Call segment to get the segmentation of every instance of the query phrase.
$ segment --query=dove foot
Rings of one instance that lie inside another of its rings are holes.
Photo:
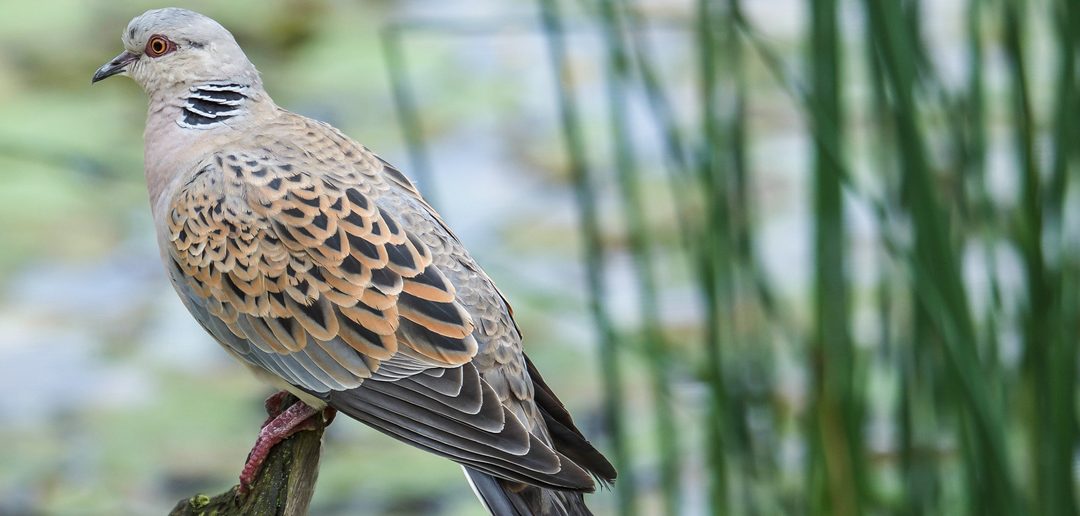
[[[313,430],[330,424],[336,414],[336,410],[328,408],[321,411],[311,407],[301,401],[297,401],[283,410],[284,402],[287,398],[287,393],[281,391],[266,400],[266,407],[271,416],[263,425],[255,444],[250,452],[240,475],[239,491],[244,495],[253,484],[260,469],[274,446],[296,433],[305,430]],[[312,417],[322,412],[322,417]]]
[[[292,399],[290,399],[291,395],[288,391],[279,391],[269,396],[264,402],[264,405],[268,418],[262,423],[261,428],[265,427],[268,425],[289,406]]]

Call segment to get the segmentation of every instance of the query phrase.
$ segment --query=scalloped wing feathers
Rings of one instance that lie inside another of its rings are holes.
[[[280,110],[265,126],[216,150],[165,193],[166,204],[159,221],[170,277],[196,319],[232,353],[252,366],[399,439],[499,477],[559,489],[592,490],[590,473],[605,472],[603,463],[576,464],[569,456],[582,456],[575,449],[595,450],[583,438],[565,439],[548,433],[549,408],[534,403],[535,389],[508,304],[441,219],[404,175],[330,126]]]
[[[186,284],[210,316],[220,319],[234,336],[248,341],[261,351],[295,359],[309,375],[293,375],[299,386],[318,392],[354,387],[377,371],[380,364],[402,349],[431,367],[461,365],[473,357],[477,350],[472,317],[456,298],[455,287],[433,262],[433,251],[377,203],[378,193],[372,186],[383,165],[361,148],[322,148],[277,140],[260,142],[254,149],[220,151],[195,171],[172,198],[166,223],[168,247],[175,279]],[[312,130],[304,133],[316,141]]]

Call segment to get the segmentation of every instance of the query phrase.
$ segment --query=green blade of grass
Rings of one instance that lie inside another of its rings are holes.
[[[391,84],[392,94],[410,159],[410,169],[416,176],[420,188],[426,200],[433,206],[439,207],[438,192],[433,180],[432,166],[424,143],[423,132],[414,94],[407,73],[407,63],[403,45],[402,33],[397,25],[388,25],[382,29],[380,36],[384,62]]]
[[[814,510],[820,514],[854,515],[861,513],[863,487],[861,422],[859,397],[854,386],[856,359],[848,328],[848,288],[846,278],[846,245],[841,177],[841,168],[835,157],[843,155],[840,67],[841,57],[837,23],[837,6],[835,0],[811,0],[810,60],[811,71],[810,112],[811,128],[817,144],[814,151],[813,180],[815,283],[814,290],[815,328],[811,351],[811,361],[815,384],[811,410],[815,414],[811,460],[811,480],[816,487]]]
[[[623,516],[636,514],[634,495],[636,487],[631,461],[631,453],[625,430],[624,412],[626,404],[622,389],[621,353],[616,346],[616,335],[605,300],[607,289],[603,273],[604,252],[599,215],[595,204],[596,194],[588,166],[577,101],[569,68],[562,17],[556,0],[538,0],[543,28],[547,44],[551,70],[556,80],[555,88],[558,94],[559,115],[564,143],[568,156],[584,245],[589,307],[600,341],[598,361],[601,369],[605,419],[612,442],[612,460],[621,478],[615,487],[619,512]]]
[[[661,495],[665,514],[680,515],[681,463],[678,426],[674,409],[676,402],[672,396],[670,374],[672,365],[662,329],[653,261],[653,245],[647,220],[648,212],[641,189],[641,180],[631,138],[627,96],[627,87],[631,79],[630,59],[625,43],[623,20],[613,0],[601,0],[599,17],[606,50],[605,78],[610,130],[613,143],[614,161],[623,217],[627,225],[629,249],[632,255],[639,291],[639,312],[642,323],[643,343],[652,390],[653,412],[660,464]]]
[[[1072,470],[1073,456],[1063,452],[1075,446],[1076,422],[1073,412],[1076,400],[1076,343],[1066,330],[1070,313],[1065,311],[1066,293],[1061,287],[1066,280],[1061,268],[1064,250],[1060,245],[1046,246],[1063,240],[1061,236],[1054,240],[1053,230],[1061,234],[1069,157],[1076,142],[1075,119],[1077,94],[1075,68],[1079,8],[1072,2],[1054,6],[1058,16],[1056,40],[1059,56],[1054,135],[1054,153],[1048,190],[1043,184],[1035,155],[1037,124],[1032,111],[1027,74],[1023,20],[1025,5],[1007,1],[1003,7],[1006,52],[1011,70],[1015,148],[1023,186],[1021,226],[1018,242],[1024,256],[1027,274],[1028,306],[1024,321],[1025,353],[1023,365],[1032,414],[1029,430],[1032,452],[1033,509],[1036,513],[1074,515],[1077,511]],[[1057,255],[1050,259],[1044,255],[1044,248]]]
[[[1048,508],[1060,506],[1060,499],[1052,490],[1053,480],[1047,476],[1055,471],[1055,457],[1061,453],[1054,450],[1053,429],[1048,426],[1051,415],[1047,405],[1050,396],[1046,360],[1049,349],[1047,325],[1051,316],[1049,292],[1043,254],[1042,189],[1034,153],[1035,128],[1027,79],[1027,67],[1022,44],[1023,21],[1016,18],[1023,15],[1023,6],[1011,0],[1003,1],[1001,14],[1004,27],[1004,45],[1010,72],[1012,123],[1017,170],[1022,187],[1020,220],[1015,227],[1017,244],[1023,257],[1026,275],[1028,298],[1028,308],[1023,321],[1025,342],[1022,367],[1033,416],[1028,430],[1031,452],[1031,484],[1034,488],[1033,509],[1039,514],[1061,514]],[[1071,462],[1071,457],[1065,457],[1066,463]]]
[[[904,15],[898,3],[866,0],[864,4],[869,20],[868,32],[880,53],[890,98],[890,114],[896,126],[902,170],[901,190],[911,218],[914,234],[914,249],[911,264],[914,282],[912,288],[929,324],[940,339],[950,376],[963,400],[961,407],[970,441],[967,451],[966,471],[970,480],[972,504],[976,511],[991,514],[1015,514],[1018,508],[1005,445],[1005,425],[999,402],[993,398],[995,379],[986,374],[976,350],[974,328],[960,274],[960,265],[950,235],[951,227],[949,214],[942,207],[930,169],[925,143],[917,121],[918,109],[913,94],[917,90],[916,57],[909,44],[914,37],[904,29]]]
[[[725,454],[729,433],[726,427],[732,423],[727,421],[729,398],[724,379],[724,355],[721,344],[730,338],[730,327],[727,323],[733,319],[724,315],[729,309],[733,284],[733,263],[728,202],[728,190],[721,166],[720,153],[723,146],[720,109],[719,69],[717,62],[721,45],[716,34],[716,28],[722,26],[723,18],[715,2],[708,0],[698,0],[696,9],[697,23],[695,27],[699,54],[700,92],[702,103],[700,127],[703,135],[700,145],[696,150],[698,179],[706,199],[705,213],[707,223],[701,236],[704,255],[710,258],[703,266],[703,288],[706,294],[706,315],[705,368],[710,396],[706,428],[709,472],[708,495],[711,509],[715,514],[728,512],[728,483]]]

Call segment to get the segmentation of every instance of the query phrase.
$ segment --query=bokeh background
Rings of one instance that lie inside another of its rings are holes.
[[[182,4],[218,19],[238,37],[279,105],[338,126],[410,174],[513,303],[529,352],[584,429],[621,469],[616,487],[588,498],[597,514],[1076,514],[1080,461],[1077,448],[1077,338],[1080,333],[1080,190],[1078,186],[1080,5],[1071,0],[650,0],[424,1],[246,0]],[[120,51],[119,33],[131,17],[160,4],[79,0],[0,0],[0,514],[164,514],[178,499],[231,487],[263,418],[261,399],[271,392],[230,361],[188,316],[164,278],[155,248],[141,170],[144,95],[126,78],[89,86],[92,70]],[[329,431],[312,514],[482,514],[457,467],[339,418]]]

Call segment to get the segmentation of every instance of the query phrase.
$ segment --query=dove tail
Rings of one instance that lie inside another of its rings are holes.
[[[478,498],[493,516],[592,516],[591,511],[586,507],[582,493],[578,491],[565,491],[549,489],[497,478],[483,472],[463,466],[467,478]]]
[[[477,496],[493,516],[592,516],[591,512],[585,505],[583,492],[592,490],[555,490],[503,479],[463,465],[468,480]],[[547,385],[529,358],[525,356],[528,373],[533,382],[536,405],[542,415],[553,446],[558,452],[593,475],[605,487],[615,480],[617,473],[605,457],[588,442],[574,424],[570,414]]]

